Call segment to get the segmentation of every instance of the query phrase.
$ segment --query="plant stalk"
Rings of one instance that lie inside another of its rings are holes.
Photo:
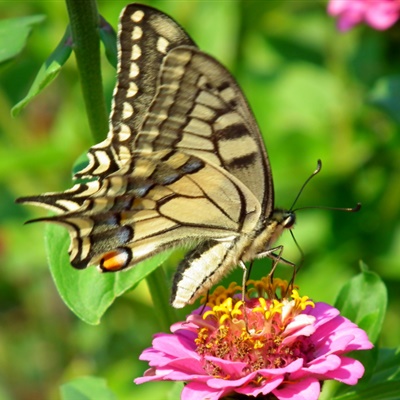
[[[73,42],[73,47],[75,54],[80,77],[83,95],[90,128],[95,142],[97,143],[105,139],[108,129],[108,118],[106,105],[102,85],[100,57],[100,46],[99,23],[100,17],[97,10],[97,5],[95,0],[66,0],[70,23]]]

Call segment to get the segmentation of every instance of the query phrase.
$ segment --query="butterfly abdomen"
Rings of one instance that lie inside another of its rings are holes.
[[[192,304],[200,295],[205,293],[216,283],[230,272],[237,264],[238,260],[237,255],[237,242],[244,238],[227,241],[223,241],[209,240],[202,243],[188,253],[179,265],[173,279],[172,289],[170,302],[173,307],[177,308],[181,308],[188,304]]]
[[[238,237],[223,241],[210,240],[202,243],[188,253],[184,259],[179,265],[174,277],[172,288],[171,303],[175,308],[180,308],[187,304],[191,304],[202,294],[203,294],[241,262],[250,261],[260,257],[265,257],[269,255],[273,245],[285,229],[290,229],[293,225],[295,220],[295,216],[293,212],[276,209],[269,218],[266,218],[260,222],[258,229],[252,231],[247,234],[242,234]]]

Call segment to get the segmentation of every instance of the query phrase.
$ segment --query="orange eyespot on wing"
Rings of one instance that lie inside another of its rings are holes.
[[[131,259],[131,253],[130,249],[121,248],[105,253],[100,262],[100,268],[105,272],[113,272],[118,271],[127,267]]]

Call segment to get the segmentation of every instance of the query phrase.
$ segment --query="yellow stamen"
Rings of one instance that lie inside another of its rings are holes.
[[[219,324],[222,325],[223,325],[226,320],[230,319],[230,315],[226,314],[223,314],[219,319]]]
[[[306,296],[300,297],[300,296],[297,290],[294,289],[292,292],[291,296],[292,298],[295,302],[295,307],[298,309],[302,310],[302,311],[309,305],[314,308],[315,306],[314,302],[311,299],[310,301],[308,296]]]
[[[233,297],[233,295],[239,292],[241,292],[242,288],[237,283],[233,282],[232,281],[228,287],[228,288],[222,287],[224,286],[219,286],[215,289],[213,293],[201,301],[203,302],[207,299],[207,305],[211,307],[222,304],[228,297]]]

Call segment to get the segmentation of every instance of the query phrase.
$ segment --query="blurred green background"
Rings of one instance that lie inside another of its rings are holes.
[[[185,28],[201,48],[214,56],[230,69],[239,82],[252,107],[266,142],[274,175],[277,206],[290,207],[300,187],[316,166],[317,159],[323,159],[323,170],[307,187],[296,206],[320,206],[351,207],[360,201],[363,205],[362,211],[354,214],[320,209],[298,211],[295,236],[305,254],[304,266],[298,276],[301,294],[333,304],[340,287],[358,272],[360,259],[382,276],[389,289],[389,307],[380,346],[393,347],[399,344],[400,266],[400,156],[399,115],[396,89],[390,90],[400,71],[399,47],[400,25],[380,33],[362,25],[343,35],[336,30],[335,21],[326,14],[326,3],[317,1],[194,1],[149,1],[145,3],[167,12]],[[66,189],[71,186],[71,167],[75,160],[93,144],[86,118],[75,61],[73,55],[57,79],[16,118],[11,118],[10,110],[27,92],[39,68],[61,39],[68,21],[65,2],[21,1],[16,3],[0,1],[0,18],[45,14],[45,21],[34,27],[26,48],[16,59],[0,66],[0,399],[59,399],[59,385],[75,377],[89,374],[104,377],[120,399],[145,398],[164,399],[168,382],[136,386],[131,382],[148,367],[137,359],[141,351],[150,345],[152,335],[158,331],[156,316],[145,283],[115,302],[98,326],[90,326],[79,320],[63,303],[56,291],[47,266],[43,240],[44,226],[39,224],[23,226],[25,220],[43,215],[43,211],[13,204],[16,197]],[[116,29],[119,14],[127,1],[98,1],[99,12]],[[103,57],[102,68],[105,94],[109,105],[116,72]],[[299,251],[287,233],[280,243],[285,244],[285,258],[299,262]],[[288,274],[283,266],[280,273]]]

